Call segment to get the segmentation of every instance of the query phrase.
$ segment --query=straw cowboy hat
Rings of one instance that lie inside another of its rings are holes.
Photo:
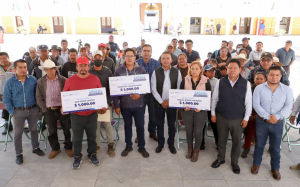
[[[52,60],[48,59],[46,61],[45,59],[44,66],[39,66],[39,69],[43,71],[45,71],[44,68],[59,68],[62,66],[58,65],[60,66],[55,66],[55,64]]]
[[[233,59],[244,59],[245,60],[245,64],[246,63],[250,60],[246,58],[245,54],[242,54],[241,52],[241,54],[234,56]]]
[[[273,57],[273,64],[277,65],[281,67],[282,67],[282,63],[278,61],[280,60],[276,57]]]

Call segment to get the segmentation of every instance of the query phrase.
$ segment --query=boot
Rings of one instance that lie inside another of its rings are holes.
[[[196,162],[198,159],[198,157],[200,149],[196,148],[194,148],[193,155],[191,159],[191,162]]]
[[[115,157],[114,143],[110,143],[108,146],[108,153],[110,157]]]
[[[193,150],[193,145],[188,145],[188,152],[186,156],[187,159],[191,159],[192,158]]]

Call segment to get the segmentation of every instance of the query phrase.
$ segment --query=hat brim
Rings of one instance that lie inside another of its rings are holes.
[[[58,66],[50,67],[38,66],[39,69],[43,71],[45,71],[44,68],[60,68],[61,66],[60,65]]]
[[[235,56],[231,59],[239,59],[237,60],[242,59],[244,59],[246,64],[250,59],[239,57],[241,56]]]

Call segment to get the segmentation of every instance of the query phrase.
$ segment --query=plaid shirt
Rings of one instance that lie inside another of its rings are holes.
[[[46,78],[47,82],[46,93],[46,105],[48,109],[50,107],[61,106],[61,90],[57,74],[55,78],[55,79],[51,81],[47,76]]]
[[[151,57],[149,61],[147,65],[146,62],[142,59],[144,58],[141,58],[135,61],[140,64],[145,69],[147,74],[149,74],[149,79],[151,82],[151,79],[153,72],[156,68],[160,67],[161,65],[158,61],[152,58]]]

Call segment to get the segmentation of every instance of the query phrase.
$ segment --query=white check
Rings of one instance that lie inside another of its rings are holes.
[[[149,74],[140,74],[138,75],[121,76],[113,77],[109,77],[110,93],[111,97],[121,96],[130,95],[133,93],[136,94],[145,94],[150,93]]]
[[[211,91],[193,90],[186,90],[170,89],[169,92],[169,108],[185,109],[187,106],[191,108],[191,109],[206,110],[210,110],[211,96]]]
[[[106,90],[105,86],[104,88],[100,88],[90,89],[71,91],[61,92],[62,104],[63,112],[66,113],[78,112],[92,110],[97,110],[103,108],[107,108]]]

